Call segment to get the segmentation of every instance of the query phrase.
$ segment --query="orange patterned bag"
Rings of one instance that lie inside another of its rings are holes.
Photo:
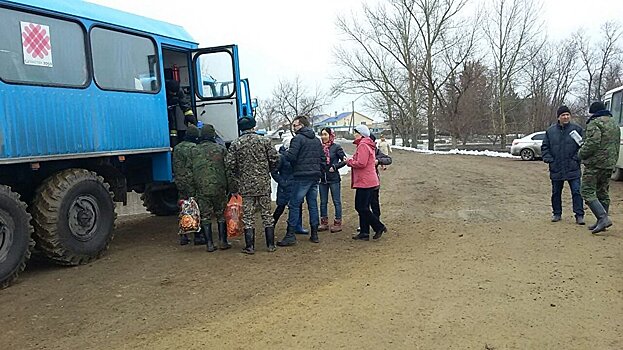
[[[227,236],[230,238],[239,236],[243,233],[244,225],[242,221],[243,206],[242,205],[242,198],[239,194],[235,194],[231,196],[226,208],[224,215],[226,220],[227,230]]]

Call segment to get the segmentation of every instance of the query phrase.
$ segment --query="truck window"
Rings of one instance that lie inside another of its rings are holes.
[[[158,61],[154,42],[148,38],[98,27],[94,27],[90,32],[95,83],[101,88],[107,90],[116,90],[154,93],[159,91],[161,85],[157,70]]]
[[[0,79],[6,82],[77,87],[83,87],[87,85],[89,78],[86,60],[85,45],[85,31],[80,25],[74,22],[9,9],[0,7]]]
[[[611,109],[610,109],[614,119],[619,124],[621,124],[622,108],[622,101],[623,91],[618,91],[620,92],[616,92],[612,95],[611,104]]]
[[[197,71],[201,72],[201,76],[203,89],[197,92],[201,98],[225,98],[230,97],[235,93],[234,84],[234,79],[233,58],[229,52],[218,52],[209,54],[201,54],[196,61],[199,66]]]

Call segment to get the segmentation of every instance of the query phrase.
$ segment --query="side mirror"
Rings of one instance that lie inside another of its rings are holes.
[[[256,109],[258,106],[258,102],[257,98],[253,98],[251,101],[251,105],[252,109]]]

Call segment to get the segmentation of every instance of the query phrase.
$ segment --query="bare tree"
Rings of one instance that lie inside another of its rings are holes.
[[[461,25],[458,20],[460,11],[467,5],[467,0],[400,0],[403,7],[407,9],[410,16],[414,23],[419,35],[418,40],[419,48],[423,53],[422,71],[425,77],[424,84],[427,93],[426,104],[426,114],[428,134],[428,149],[434,149],[435,131],[435,112],[438,102],[443,104],[443,90],[446,82],[454,76],[457,70],[470,56],[474,47],[476,35],[475,29],[467,30],[466,21]]]
[[[329,103],[329,96],[325,93],[317,85],[311,92],[308,87],[304,85],[300,77],[296,76],[293,80],[280,80],[274,89],[272,98],[269,102],[273,118],[281,118],[289,123],[297,116],[311,116]]]
[[[485,35],[491,50],[496,79],[496,88],[495,92],[499,119],[493,117],[492,122],[500,135],[502,148],[506,148],[507,122],[507,107],[504,102],[509,90],[517,76],[526,66],[530,61],[530,53],[535,51],[526,49],[531,47],[537,50],[544,42],[539,36],[543,25],[539,20],[538,15],[541,6],[537,4],[536,0],[493,0],[488,16],[488,25],[484,26]]]
[[[487,67],[477,61],[472,61],[464,63],[462,70],[458,76],[450,79],[446,85],[445,100],[448,102],[440,108],[439,112],[438,121],[440,125],[440,129],[449,133],[452,137],[452,146],[455,147],[460,139],[465,146],[470,136],[482,125],[483,116],[487,114],[487,107],[490,103],[490,95],[487,89]]]
[[[619,23],[609,21],[602,24],[600,32],[600,40],[594,43],[584,30],[580,30],[573,36],[579,51],[584,70],[583,75],[585,102],[587,106],[595,99],[600,99],[602,94],[607,90],[606,82],[612,82],[612,76],[608,77],[621,61],[621,56],[622,52],[619,45],[623,31]]]
[[[267,130],[271,131],[279,127],[283,123],[284,119],[279,115],[277,113],[273,104],[273,100],[259,100],[256,110],[255,116],[260,122]]]
[[[420,100],[420,92],[421,72],[418,68],[418,57],[414,45],[414,35],[407,11],[398,1],[391,1],[389,6],[381,5],[375,9],[363,4],[363,21],[353,15],[351,19],[339,17],[337,21],[337,27],[345,37],[347,43],[335,49],[335,55],[339,65],[343,68],[338,76],[335,91],[341,93],[345,92],[375,94],[379,97],[374,101],[381,101],[377,110],[387,114],[393,129],[401,135],[405,146],[410,146],[410,138],[415,142],[418,129],[418,115]]]

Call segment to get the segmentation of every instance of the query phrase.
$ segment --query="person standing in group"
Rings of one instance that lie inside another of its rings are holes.
[[[379,219],[370,209],[372,195],[374,191],[380,184],[378,176],[376,172],[376,161],[375,154],[376,146],[370,137],[370,131],[366,125],[357,125],[355,128],[355,139],[354,143],[357,147],[353,156],[346,161],[347,165],[352,168],[352,182],[351,186],[356,190],[355,199],[355,209],[359,215],[360,227],[360,233],[352,239],[369,240],[370,230],[371,226],[375,233],[372,239],[379,239],[387,230],[386,226]]]
[[[227,204],[227,198],[229,186],[229,182],[225,166],[225,159],[227,152],[226,148],[216,143],[216,132],[214,128],[211,124],[206,124],[202,127],[200,142],[196,149],[193,164],[193,175],[197,201],[201,216],[201,225],[202,231],[206,239],[207,251],[212,252],[216,250],[213,240],[212,219],[215,218],[217,222],[219,244],[219,248],[223,250],[231,248],[231,246],[227,239],[226,225],[224,215],[224,211]]]
[[[549,165],[549,173],[552,185],[551,203],[553,215],[551,221],[556,222],[560,221],[562,216],[562,201],[561,197],[565,181],[569,183],[572,196],[573,210],[577,224],[584,225],[584,213],[582,197],[580,192],[581,182],[581,168],[578,153],[580,146],[573,138],[571,134],[574,132],[583,137],[583,131],[581,127],[571,122],[571,114],[569,108],[563,105],[558,108],[557,113],[557,122],[551,125],[547,130],[541,147],[542,157],[543,161]]]
[[[384,171],[387,166],[392,164],[392,158],[381,150],[378,146],[375,151],[375,170],[377,175],[379,179],[379,185],[373,191],[371,198],[371,209],[372,213],[376,215],[380,219],[381,215],[380,204],[380,184],[381,178],[379,170],[379,165]],[[371,133],[370,138],[375,142],[375,137]],[[381,135],[382,140],[385,138]]]
[[[238,126],[242,136],[232,142],[226,160],[227,167],[231,176],[235,181],[234,187],[243,199],[243,219],[244,225],[245,247],[242,252],[246,254],[255,254],[255,213],[259,209],[263,223],[268,252],[275,252],[274,235],[274,226],[271,208],[271,180],[270,173],[278,167],[279,155],[268,139],[253,132],[256,124],[255,119],[248,117],[239,118]]]
[[[318,230],[319,222],[318,205],[317,207],[318,184],[322,174],[322,170],[326,161],[321,141],[316,136],[314,132],[310,127],[309,121],[304,116],[299,116],[294,119],[292,123],[292,128],[295,133],[295,135],[291,142],[290,147],[286,153],[285,159],[291,163],[293,170],[293,184],[289,206],[288,225],[286,234],[282,240],[276,244],[280,246],[290,246],[296,244],[295,228],[299,219],[300,206],[302,205],[303,200],[307,201],[310,221],[310,242],[319,243]]]
[[[285,154],[290,146],[291,138],[285,138],[279,150],[280,159],[278,168],[270,174],[278,185],[277,190],[276,207],[273,215],[274,225],[275,227],[289,202],[291,195],[293,185],[292,182],[293,177],[292,174],[292,166],[285,158]],[[299,219],[295,229],[296,233],[306,235],[310,233],[304,229],[302,225],[302,204],[299,211]]]
[[[183,141],[176,145],[173,150],[172,159],[173,170],[175,177],[175,183],[178,190],[179,199],[187,199],[195,195],[195,190],[193,174],[193,159],[197,149],[197,144],[199,141],[200,131],[195,125],[191,124],[188,128]],[[194,245],[205,245],[205,239],[200,232],[194,234]],[[186,245],[190,243],[188,235],[184,234],[180,236],[180,245]]]
[[[341,190],[341,177],[338,170],[346,164],[342,162],[346,159],[346,155],[341,145],[334,142],[335,138],[335,134],[331,128],[326,127],[321,130],[321,137],[323,149],[326,159],[326,163],[319,186],[320,198],[320,220],[319,231],[325,231],[330,229],[332,233],[342,231],[342,213]],[[335,215],[333,225],[329,227],[328,208],[328,203],[329,191],[334,205]]]
[[[608,215],[610,202],[609,193],[609,185],[610,177],[618,159],[620,146],[620,128],[610,112],[600,100],[591,104],[589,111],[590,116],[588,120],[583,144],[579,152],[579,157],[585,166],[581,187],[581,193],[585,201],[597,219],[596,224],[589,227],[594,235],[613,225]]]
[[[390,144],[385,138],[386,137],[382,134],[381,133],[380,140],[378,143],[377,148],[382,153],[388,156],[389,157],[392,152],[392,150]],[[385,165],[381,165],[382,169],[385,171],[386,167]]]

